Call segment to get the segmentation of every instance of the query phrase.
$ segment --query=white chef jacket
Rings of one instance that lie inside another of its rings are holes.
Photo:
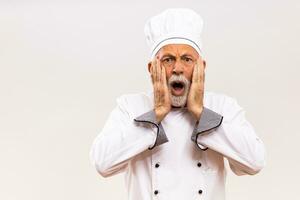
[[[223,94],[205,91],[203,101],[204,109],[199,120],[196,120],[186,108],[173,108],[160,123],[156,123],[154,110],[153,91],[122,95],[117,98],[117,105],[111,112],[102,130],[93,143],[90,153],[90,160],[102,177],[108,177],[124,171],[129,200],[194,200],[198,199],[209,200],[225,200],[225,186],[226,170],[224,163],[226,158],[229,162],[230,168],[236,175],[253,175],[259,172],[265,165],[265,150],[263,142],[256,134],[252,126],[245,118],[245,111],[237,103],[235,99]]]

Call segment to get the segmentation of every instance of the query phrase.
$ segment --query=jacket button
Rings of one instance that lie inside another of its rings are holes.
[[[157,168],[160,166],[159,163],[156,163],[155,166]]]
[[[159,193],[158,190],[155,190],[154,193],[156,195]]]
[[[203,192],[201,189],[197,192],[200,194],[204,193]]]
[[[199,161],[197,164],[198,167],[201,167],[202,165]]]

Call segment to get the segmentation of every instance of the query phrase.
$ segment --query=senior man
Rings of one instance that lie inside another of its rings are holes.
[[[117,105],[110,114],[102,130],[93,143],[90,154],[92,163],[103,177],[108,177],[124,171],[129,200],[148,200],[152,199],[165,200],[225,200],[225,194],[226,162],[228,162],[231,170],[238,175],[253,175],[259,172],[265,165],[265,154],[264,145],[252,126],[245,118],[245,112],[235,99],[223,94],[219,94],[204,90],[205,70],[206,64],[201,43],[201,35],[203,24],[202,18],[192,9],[168,9],[156,16],[149,19],[145,26],[146,39],[150,47],[151,53],[148,69],[151,76],[153,91],[134,94],[126,94],[117,98]]]

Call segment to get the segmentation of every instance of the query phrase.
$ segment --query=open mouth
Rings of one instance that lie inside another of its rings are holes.
[[[172,88],[171,90],[173,95],[178,96],[184,95],[183,94],[185,88],[185,84],[183,82],[177,81],[173,81],[175,82],[171,83],[171,88]]]

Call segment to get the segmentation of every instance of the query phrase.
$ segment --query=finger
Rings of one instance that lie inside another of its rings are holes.
[[[153,63],[153,74],[155,84],[157,81],[157,66],[156,68],[157,64],[156,58]]]
[[[200,59],[198,59],[197,62],[198,62],[199,70],[199,81],[202,82],[203,80],[204,72],[204,68],[202,60],[201,62]]]
[[[153,84],[154,94],[156,95],[154,95],[156,99],[157,97],[157,85],[155,84]]]
[[[161,63],[159,59],[157,59],[157,67],[158,81],[160,84],[162,81],[162,76]]]
[[[196,61],[196,65],[194,66],[193,73],[192,81],[195,82],[199,81],[198,80],[198,67],[199,69],[198,65],[198,61]]]
[[[203,93],[204,89],[204,65],[202,60],[198,59],[199,73],[199,83],[200,91],[202,91]]]
[[[167,85],[166,74],[165,67],[162,67],[162,82],[165,87]]]
[[[158,99],[158,100],[161,104],[162,97],[163,93],[162,95],[162,89],[161,91],[162,87],[161,89],[162,85],[161,83],[162,81],[162,76],[161,63],[159,59],[157,57],[157,63],[156,61],[157,65],[157,75],[158,81],[159,85],[158,83],[158,88],[157,88],[159,92]]]
[[[160,60],[156,59],[156,80],[159,84],[160,80],[160,70],[159,61]]]
[[[158,85],[159,80],[158,67],[158,61],[156,57],[154,60],[153,70],[154,74],[154,84],[155,100],[157,106],[160,102],[160,94],[161,96],[160,92],[159,83]]]
[[[151,62],[150,72],[152,84],[153,84],[153,80],[154,82],[153,77],[154,79],[153,74],[153,62]]]

